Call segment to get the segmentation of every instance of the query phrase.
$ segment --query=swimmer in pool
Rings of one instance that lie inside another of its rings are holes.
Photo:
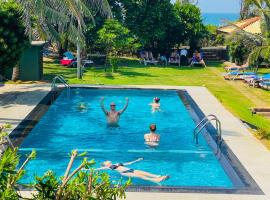
[[[159,111],[160,111],[160,98],[156,97],[152,100],[154,101],[148,105],[151,105],[152,107],[152,112]]]
[[[82,102],[81,102],[77,104],[77,107],[78,111],[82,112],[88,109],[88,105],[86,103]]]
[[[102,166],[104,166],[95,170],[104,170],[108,169],[116,171],[122,175],[123,176],[139,178],[150,181],[158,183],[165,180],[169,178],[169,176],[162,176],[149,173],[144,171],[131,169],[132,168],[125,167],[127,166],[140,161],[144,159],[142,158],[140,158],[136,160],[131,162],[126,163],[122,163],[112,164],[112,162],[110,161],[106,161],[102,163]]]
[[[150,127],[150,133],[144,135],[145,143],[146,144],[151,147],[155,147],[159,145],[160,137],[160,135],[155,132],[156,130],[156,126],[155,124],[151,124]]]
[[[123,109],[118,111],[116,109],[116,105],[113,101],[110,105],[110,111],[107,111],[104,106],[104,97],[102,97],[101,100],[101,107],[107,118],[108,125],[112,126],[116,126],[117,125],[119,121],[120,115],[124,113],[124,112],[127,108],[128,106],[129,100],[130,99],[126,98],[126,103]]]

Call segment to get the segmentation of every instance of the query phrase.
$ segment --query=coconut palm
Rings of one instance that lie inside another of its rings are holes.
[[[246,40],[247,44],[249,42],[254,44],[254,40],[256,45],[256,47],[255,45],[252,51],[249,55],[248,61],[250,65],[258,65],[259,63],[260,58],[261,58],[266,61],[270,61],[270,0],[244,0],[245,7],[246,6],[251,6],[257,10],[261,17],[261,26],[262,34],[260,35],[252,34],[244,31],[237,27],[239,31],[238,30],[238,34],[244,34],[249,40],[250,41]]]
[[[98,11],[103,15],[110,17],[111,13],[110,7],[107,0],[16,0],[23,8],[23,18],[25,23],[26,29],[26,34],[29,35],[30,39],[45,38],[49,40],[60,41],[60,34],[68,31],[68,39],[77,46],[77,77],[81,78],[82,75],[81,70],[81,59],[80,61],[81,48],[84,44],[84,37],[83,32],[86,27],[84,20],[85,17],[91,18],[93,24],[95,23],[94,18],[94,13]]]

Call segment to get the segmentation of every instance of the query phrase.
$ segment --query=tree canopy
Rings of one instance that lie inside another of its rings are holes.
[[[0,0],[0,56],[0,74],[4,74],[5,68],[11,68],[15,67],[18,63],[22,54],[23,50],[26,48],[29,43],[28,39],[25,35],[25,28],[21,19],[21,10],[18,4],[13,1],[6,1]]]

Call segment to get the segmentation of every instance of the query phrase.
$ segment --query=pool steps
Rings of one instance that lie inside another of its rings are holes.
[[[215,115],[211,114],[203,118],[197,125],[194,129],[193,133],[194,137],[194,140],[196,143],[197,146],[199,142],[198,139],[199,133],[201,133],[204,128],[210,123],[213,121],[217,122],[215,123],[217,134],[216,141],[219,148],[222,142],[222,136],[221,123],[219,119]]]

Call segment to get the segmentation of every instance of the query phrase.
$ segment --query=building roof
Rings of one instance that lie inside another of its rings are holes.
[[[230,34],[238,30],[239,29],[241,29],[250,33],[257,34],[261,34],[261,25],[260,27],[261,22],[261,18],[259,17],[255,17],[251,18],[243,20],[233,23],[235,25],[229,25],[221,27],[217,30],[217,31],[221,33]]]

